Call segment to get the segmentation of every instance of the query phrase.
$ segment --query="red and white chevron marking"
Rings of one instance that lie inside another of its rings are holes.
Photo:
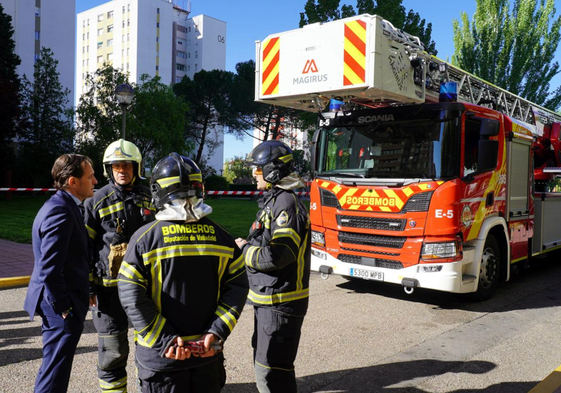
[[[262,195],[265,191],[207,191],[207,195],[234,196],[247,196]],[[56,192],[56,188],[0,188],[0,192],[20,192],[24,191],[39,192]],[[305,191],[296,192],[297,195],[302,196],[309,196],[309,192]]]

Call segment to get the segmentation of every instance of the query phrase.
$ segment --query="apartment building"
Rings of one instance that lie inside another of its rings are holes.
[[[11,15],[14,33],[15,49],[16,54],[20,57],[21,63],[17,70],[20,76],[26,75],[29,80],[33,82],[34,67],[42,47],[50,48],[58,62],[59,79],[63,87],[70,89],[69,103],[74,104],[75,43],[74,42],[76,34],[75,17],[76,12],[75,0],[0,0],[6,14]]]
[[[139,83],[142,75],[160,76],[163,83],[170,84],[179,82],[186,75],[192,78],[195,73],[201,70],[225,69],[226,59],[226,23],[205,15],[190,17],[190,3],[179,0],[113,0],[78,14],[76,49],[77,70],[76,74],[77,104],[80,94],[86,91],[85,78],[87,73],[93,73],[106,62],[129,74],[129,81]],[[208,162],[220,173],[223,166],[223,144],[213,152]],[[223,142],[223,130],[214,130],[213,137]]]

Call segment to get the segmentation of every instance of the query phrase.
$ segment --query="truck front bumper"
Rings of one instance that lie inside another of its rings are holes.
[[[422,288],[455,293],[470,293],[476,291],[479,272],[474,265],[475,247],[466,247],[463,252],[462,260],[454,262],[432,263],[424,263],[400,269],[394,269],[368,266],[340,261],[324,251],[313,247],[311,259],[311,270],[325,274],[335,274],[345,276],[349,276],[372,281],[381,281],[401,285],[407,288]]]

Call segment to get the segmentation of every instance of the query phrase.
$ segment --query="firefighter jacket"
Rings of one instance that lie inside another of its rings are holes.
[[[92,258],[90,266],[90,282],[107,287],[116,287],[118,269],[120,262],[115,264],[110,263],[111,246],[126,245],[136,230],[145,224],[155,219],[155,210],[151,202],[151,195],[147,186],[136,186],[128,192],[110,182],[109,184],[96,191],[93,197],[85,201],[85,214],[84,218],[90,241],[90,250],[92,250]],[[126,249],[126,246],[120,248]]]
[[[309,222],[307,210],[298,197],[291,191],[275,187],[266,194],[260,204],[261,209],[257,214],[257,219],[252,226],[247,243],[243,248],[247,268],[250,287],[248,298],[255,306],[274,308],[282,312],[293,315],[305,315],[307,310],[309,293],[310,259],[311,246],[309,234]]]
[[[143,368],[154,371],[171,371],[200,366],[215,359],[214,355],[208,358],[192,357],[182,361],[164,358],[165,353],[176,336],[181,336],[185,341],[196,340],[206,333],[212,333],[225,341],[235,326],[247,299],[248,285],[243,256],[230,234],[208,218],[203,216],[198,222],[184,223],[177,221],[156,221],[139,229],[131,240],[119,272],[118,288],[120,301],[134,328],[137,337],[136,360]]]

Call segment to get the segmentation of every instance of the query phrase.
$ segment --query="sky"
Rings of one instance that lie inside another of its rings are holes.
[[[255,59],[255,41],[265,39],[268,35],[298,28],[300,13],[304,11],[305,0],[191,0],[191,16],[202,14],[227,22],[226,61],[226,70],[235,72],[235,65],[240,62]],[[459,20],[462,12],[466,12],[471,20],[476,7],[476,0],[450,0],[446,1],[438,0],[402,0],[407,13],[411,8],[433,26],[432,37],[436,43],[437,57],[443,60],[450,60],[454,52],[452,19]],[[224,161],[237,156],[244,156],[252,150],[252,139],[238,140],[231,136],[225,135]],[[76,9],[78,13],[104,3],[109,0],[76,0]],[[552,90],[561,84],[561,75],[557,75],[554,79],[552,85]],[[341,5],[348,4],[356,8],[356,0],[341,0]],[[561,44],[557,51],[556,60],[561,63]],[[557,8],[557,16],[561,11],[561,7]]]

